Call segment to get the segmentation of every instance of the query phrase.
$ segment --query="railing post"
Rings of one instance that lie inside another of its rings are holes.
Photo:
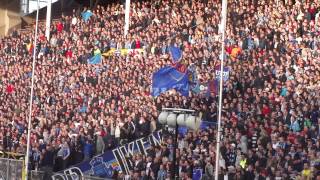
[[[11,160],[7,159],[6,161],[8,162],[6,164],[7,168],[7,172],[6,179],[9,179],[9,167],[10,169],[9,161]]]

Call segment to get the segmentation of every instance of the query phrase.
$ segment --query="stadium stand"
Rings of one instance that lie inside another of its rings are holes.
[[[39,44],[32,44],[34,36],[32,31],[15,31],[9,36],[2,38],[0,44],[0,150],[18,153],[26,153],[26,137],[28,106],[31,78],[32,50],[36,48],[37,57],[35,76],[35,89],[32,124],[33,128],[31,139],[32,150],[29,156],[31,160],[31,169],[39,169],[48,172],[58,172],[132,140],[146,136],[162,128],[156,121],[162,107],[177,107],[197,110],[203,113],[203,120],[214,123],[217,117],[217,87],[215,69],[219,64],[221,38],[219,34],[221,3],[216,0],[159,0],[155,1],[132,1],[131,24],[128,36],[123,37],[124,15],[124,6],[120,2],[98,7],[91,10],[92,16],[85,18],[83,13],[88,12],[86,8],[79,11],[74,10],[71,15],[64,15],[51,25],[51,37],[49,41],[44,37],[45,24],[40,23]],[[273,1],[255,0],[229,0],[226,46],[226,60],[229,76],[224,85],[222,122],[223,132],[220,160],[220,176],[232,179],[320,179],[320,74],[319,15],[320,1],[278,0]],[[155,147],[146,155],[138,155],[133,157],[135,164],[129,175],[114,173],[114,179],[170,179],[170,172],[177,171],[181,179],[213,179],[215,160],[216,130],[213,125],[201,131],[191,131],[179,136],[177,155],[179,166],[176,170],[171,167],[173,151],[171,137],[166,138],[165,144]],[[174,66],[169,52],[172,45],[180,48],[184,54],[178,66],[188,67],[195,65],[198,82],[198,86],[191,90],[188,97],[182,96],[176,91],[168,91],[155,98],[151,96],[152,74],[164,66]],[[100,53],[101,59],[91,58]],[[194,171],[201,168],[200,174]]]

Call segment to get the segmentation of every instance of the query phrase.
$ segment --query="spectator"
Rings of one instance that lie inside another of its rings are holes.
[[[25,153],[27,140],[27,121],[30,86],[33,48],[36,48],[36,57],[35,82],[32,115],[32,127],[31,138],[31,149],[35,156],[30,156],[31,162],[35,164],[38,160],[38,153],[43,151],[40,166],[50,166],[51,150],[54,155],[54,172],[67,167],[123,143],[145,136],[161,127],[155,122],[162,107],[180,107],[194,109],[203,113],[205,120],[216,122],[218,105],[217,100],[217,83],[208,83],[216,80],[215,69],[220,63],[221,37],[220,17],[221,3],[213,0],[200,1],[171,0],[167,1],[133,1],[130,17],[130,29],[127,36],[121,35],[124,24],[124,7],[117,3],[101,6],[92,9],[93,16],[86,22],[76,12],[62,17],[51,28],[51,39],[44,39],[45,25],[40,23],[38,44],[33,44],[34,36],[32,31],[16,31],[0,40],[0,135],[2,150]],[[320,91],[319,41],[319,1],[256,1],[230,0],[228,6],[228,13],[225,42],[226,47],[225,64],[230,70],[228,80],[224,82],[223,94],[221,154],[219,154],[220,176],[241,177],[245,179],[256,178],[295,177],[308,178],[317,177],[320,173],[316,157],[319,153]],[[163,66],[172,65],[168,47],[173,44],[183,49],[183,58],[177,68],[182,71],[194,64],[199,82],[199,90],[190,90],[190,97],[183,97],[173,90],[154,98],[150,96],[151,74]],[[195,162],[197,158],[204,173],[208,164],[214,166],[216,130],[213,126],[199,131],[189,131],[179,137],[177,155],[181,176],[192,179]],[[173,139],[169,136],[161,147],[154,147],[148,155],[153,158],[149,173],[144,174],[150,161],[141,157],[138,171],[132,171],[129,177],[141,177],[146,175],[154,179],[160,177],[164,179],[172,174]],[[100,52],[110,54],[103,57],[101,64],[91,65],[86,62],[95,53]],[[246,159],[245,168],[240,163]]]

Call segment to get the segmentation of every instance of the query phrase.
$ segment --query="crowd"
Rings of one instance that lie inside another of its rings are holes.
[[[150,96],[152,74],[162,67],[172,64],[169,51],[169,46],[174,45],[181,48],[183,52],[182,63],[187,66],[194,63],[200,83],[205,87],[207,83],[215,79],[214,69],[220,62],[221,43],[220,22],[221,2],[216,0],[158,0],[156,1],[133,1],[130,14],[130,29],[127,36],[123,36],[124,18],[124,5],[120,3],[111,4],[105,7],[98,6],[92,10],[93,16],[87,21],[83,20],[79,12],[73,11],[72,15],[64,15],[51,26],[51,36],[48,41],[44,36],[45,24],[40,24],[38,44],[33,45],[34,37],[33,32],[21,32],[15,31],[9,36],[2,38],[0,44],[0,150],[21,153],[26,153],[28,109],[30,93],[32,62],[32,51],[36,48],[36,62],[32,117],[31,145],[32,149],[30,155],[32,169],[39,169],[59,171],[136,138],[145,136],[162,127],[157,122],[157,117],[162,107],[176,107],[193,109],[203,113],[203,120],[217,122],[217,93],[190,92],[189,97],[185,97],[174,91],[170,91],[157,97]],[[228,14],[226,34],[226,66],[230,68],[230,75],[223,88],[222,141],[220,159],[220,176],[234,179],[320,179],[320,62],[319,25],[320,0],[277,0],[273,1],[261,0],[229,0],[228,5]],[[201,131],[189,131],[184,135],[179,135],[177,158],[179,166],[176,171],[182,179],[196,178],[195,169],[201,169],[202,179],[213,179],[217,130],[213,126]],[[168,137],[162,147],[153,147],[146,156],[133,157],[135,164],[130,179],[171,179],[173,155],[172,138]],[[113,48],[118,49],[142,49],[144,51],[127,55],[119,55],[104,56],[101,64],[89,65],[87,61],[97,51],[106,52]],[[129,178],[119,172],[114,179]]]

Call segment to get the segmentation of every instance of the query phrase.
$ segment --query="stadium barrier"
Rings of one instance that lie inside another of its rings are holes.
[[[4,158],[0,158],[0,179],[5,180],[22,180],[23,178],[24,162],[23,160]]]
[[[76,177],[72,175],[68,175],[59,173],[55,173],[56,176],[52,177],[51,176],[51,180],[112,180],[107,178],[102,178],[90,176],[87,176],[85,175],[81,177]],[[35,180],[47,180],[45,177],[44,179],[45,173],[44,171],[38,171],[34,170],[30,172],[30,179]]]

